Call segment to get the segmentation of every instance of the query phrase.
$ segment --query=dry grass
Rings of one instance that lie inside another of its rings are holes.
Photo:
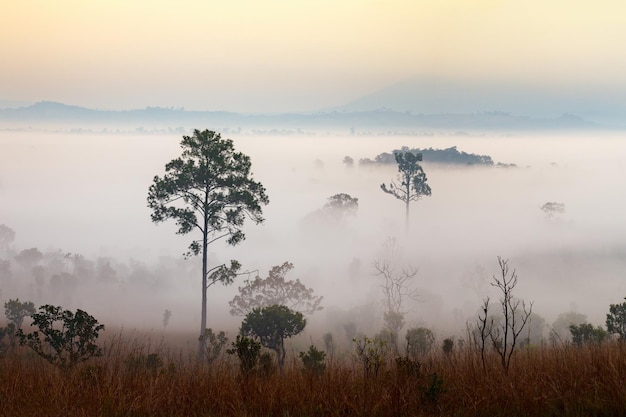
[[[294,357],[283,374],[241,376],[231,357],[210,366],[200,366],[190,354],[170,354],[162,343],[147,345],[118,338],[109,343],[105,356],[86,362],[67,374],[21,348],[0,360],[0,416],[49,416],[169,416],[405,416],[626,416],[626,346],[616,343],[578,348],[570,346],[519,350],[508,373],[503,372],[496,357],[490,357],[485,373],[478,354],[468,350],[457,351],[448,356],[437,354],[423,360],[420,375],[408,375],[398,370],[392,361],[377,377],[364,378],[362,371],[355,363],[332,363],[322,376],[313,376],[303,373]],[[154,368],[133,360],[154,352],[158,353],[164,364]],[[442,391],[433,385],[433,373],[443,380]]]

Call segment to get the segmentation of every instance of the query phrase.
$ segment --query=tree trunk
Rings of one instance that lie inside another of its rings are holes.
[[[208,202],[208,190],[205,194],[204,209],[204,216],[203,223],[204,221],[202,252],[202,289],[201,324],[201,328],[199,340],[199,348],[198,357],[200,361],[204,360],[206,348],[206,338],[204,337],[207,326],[207,276],[208,268],[207,264],[208,236],[208,221],[209,221],[207,212]]]
[[[408,236],[409,232],[409,206],[411,199],[410,176],[406,175],[408,176],[405,176],[406,190],[405,200],[406,208],[405,222],[406,232],[407,236]]]
[[[207,320],[207,245],[207,236],[206,231],[203,236],[202,263],[202,295],[201,318],[201,328],[199,340],[199,348],[198,357],[200,361],[204,360],[205,349],[206,345],[206,340],[204,336],[206,330]]]
[[[408,235],[409,231],[409,206],[410,202],[407,198],[406,203],[406,223],[405,221],[406,232]]]
[[[286,354],[284,344],[284,339],[281,339],[280,345],[279,350],[280,348],[280,352],[277,351],[278,355],[278,363],[280,372],[284,371],[283,370],[285,354]]]

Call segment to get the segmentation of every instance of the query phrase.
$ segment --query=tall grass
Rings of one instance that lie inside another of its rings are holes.
[[[497,356],[487,356],[486,372],[477,353],[469,349],[453,351],[450,355],[436,353],[422,358],[418,374],[399,367],[391,359],[377,376],[366,378],[361,367],[353,361],[329,363],[325,372],[319,376],[303,372],[300,361],[293,357],[283,373],[241,375],[234,358],[226,357],[210,366],[197,363],[193,354],[168,351],[163,343],[116,337],[109,342],[104,356],[85,363],[68,372],[57,369],[27,350],[19,348],[0,359],[0,416],[40,417],[107,416],[347,416],[626,416],[626,346],[617,342],[578,348],[571,346],[530,348],[517,351],[509,371],[504,373]],[[154,353],[158,361],[146,361],[150,353]]]

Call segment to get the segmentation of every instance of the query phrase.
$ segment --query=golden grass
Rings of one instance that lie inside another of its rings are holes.
[[[361,368],[353,362],[328,364],[326,372],[319,377],[303,373],[299,361],[293,357],[283,374],[241,376],[236,361],[228,357],[211,366],[197,364],[191,354],[172,354],[161,344],[142,347],[137,341],[129,342],[118,338],[109,343],[105,356],[85,362],[69,372],[62,372],[22,347],[0,359],[0,416],[10,417],[137,416],[300,416],[626,416],[626,346],[616,343],[578,348],[570,346],[518,350],[508,373],[504,373],[496,356],[488,357],[487,372],[483,371],[479,355],[469,350],[457,350],[450,355],[434,354],[423,360],[420,375],[400,373],[392,361],[375,377],[365,378]],[[133,366],[131,359],[155,352],[163,359],[163,365],[155,369],[145,366]],[[434,373],[443,380],[442,391],[431,386]]]

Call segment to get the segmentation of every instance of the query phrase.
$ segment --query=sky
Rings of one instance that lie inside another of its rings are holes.
[[[56,101],[98,109],[134,109],[148,106],[181,107],[190,110],[223,110],[243,112],[271,112],[312,111],[341,105],[398,82],[423,77],[437,77],[467,83],[491,81],[537,86],[560,91],[581,88],[597,91],[613,91],[626,86],[626,3],[620,0],[536,0],[516,1],[494,0],[296,0],[229,0],[113,0],[105,1],[63,0],[0,0],[0,100],[17,102]]]

